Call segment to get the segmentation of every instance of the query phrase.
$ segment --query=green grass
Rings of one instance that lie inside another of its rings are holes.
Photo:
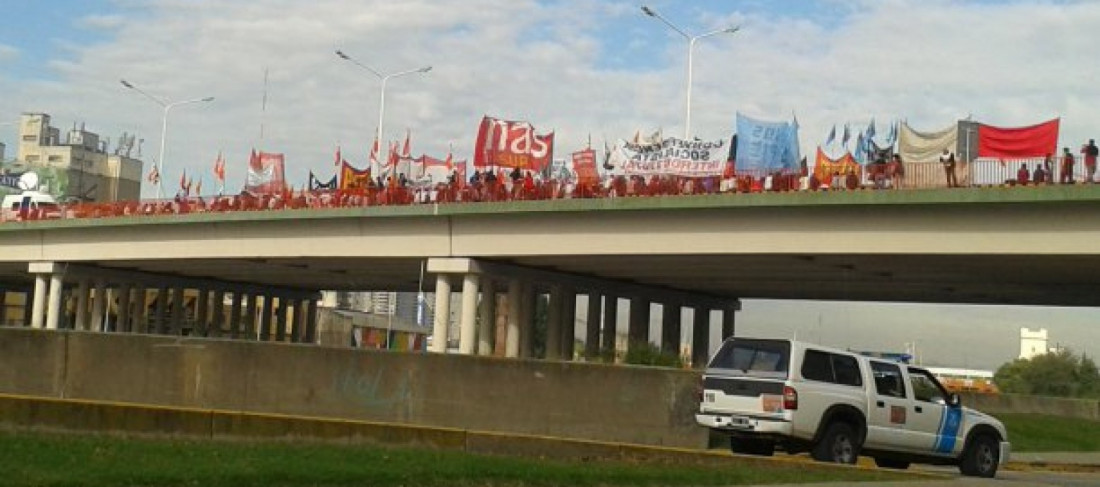
[[[1005,424],[1013,450],[1021,452],[1041,452],[1064,451],[1070,452],[1093,451],[1100,451],[1100,422],[1056,416],[1029,414],[999,414],[995,416]]]
[[[598,462],[566,462],[472,455],[453,451],[426,450],[302,443],[257,443],[132,439],[115,437],[0,433],[0,486],[109,486],[128,485],[155,486],[396,486],[516,486],[723,485],[833,481],[906,480],[918,478],[897,473],[851,469],[824,469],[793,463],[779,463],[773,467],[748,465],[731,457],[728,467]]]

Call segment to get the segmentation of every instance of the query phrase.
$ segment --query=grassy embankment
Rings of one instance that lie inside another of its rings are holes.
[[[137,439],[97,436],[0,433],[0,486],[32,486],[200,485],[205,486],[398,486],[460,486],[487,485],[498,486],[729,485],[792,482],[894,480],[920,478],[892,472],[811,468],[803,464],[777,462],[775,466],[750,464],[731,458],[728,466],[638,464],[602,462],[566,462],[472,455],[459,452],[307,443],[254,443]]]
[[[1043,452],[1064,451],[1069,452],[1092,451],[1100,451],[1100,422],[1065,417],[1031,414],[994,414],[1005,424],[1014,451],[1023,452]]]

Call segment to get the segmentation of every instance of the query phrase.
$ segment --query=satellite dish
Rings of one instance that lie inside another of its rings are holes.
[[[39,176],[34,172],[27,172],[21,175],[17,184],[19,188],[24,191],[32,191],[38,188],[39,182]]]

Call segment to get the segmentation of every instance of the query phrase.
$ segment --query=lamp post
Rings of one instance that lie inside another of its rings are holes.
[[[379,145],[379,150],[381,150],[385,103],[385,92],[388,79],[416,73],[426,73],[432,69],[431,65],[418,68],[388,74],[384,74],[356,60],[341,50],[336,50],[335,54],[339,57],[369,72],[381,80],[379,114],[379,119],[376,136],[376,141]],[[376,163],[372,161],[371,173],[373,178],[379,174],[379,168],[375,167]]]
[[[167,124],[169,112],[173,107],[202,102],[210,102],[214,100],[214,97],[207,97],[171,102],[155,97],[137,87],[124,79],[120,80],[123,86],[136,92],[151,100],[163,108],[162,122],[162,126],[159,155],[156,164],[158,176],[157,181],[157,199],[163,198],[163,178],[164,180],[163,166],[166,144]]]
[[[737,32],[741,26],[735,26],[716,30],[695,36],[691,36],[662,16],[657,12],[651,8],[643,5],[641,9],[644,14],[659,20],[689,41],[688,45],[687,68],[686,95],[685,122],[685,139],[690,139],[691,123],[691,102],[693,67],[693,53],[694,47],[697,41],[704,38],[720,34],[727,33],[731,34]]]

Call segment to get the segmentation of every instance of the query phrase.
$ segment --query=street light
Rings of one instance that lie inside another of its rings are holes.
[[[214,100],[214,97],[206,97],[173,102],[169,102],[153,96],[137,87],[124,79],[120,80],[122,86],[135,91],[163,107],[162,128],[159,155],[156,164],[158,176],[157,181],[157,199],[163,198],[163,192],[162,188],[164,179],[163,164],[165,154],[168,113],[174,107],[189,104],[203,102],[210,102]]]
[[[379,115],[379,120],[377,128],[376,140],[379,145],[379,150],[381,150],[385,102],[385,93],[387,82],[390,78],[394,78],[410,74],[419,73],[426,73],[432,69],[431,65],[419,68],[388,74],[384,74],[360,62],[346,54],[341,50],[336,50],[335,54],[339,57],[369,72],[381,80]],[[373,177],[379,175],[379,168],[375,167],[375,161],[372,161],[371,173]]]
[[[685,139],[690,139],[691,119],[691,103],[692,83],[693,61],[693,52],[695,44],[698,40],[715,35],[726,33],[732,34],[739,30],[741,26],[735,26],[716,30],[695,36],[689,35],[655,11],[644,4],[641,8],[642,12],[648,16],[656,18],[662,22],[689,41],[688,50],[686,93]]]

